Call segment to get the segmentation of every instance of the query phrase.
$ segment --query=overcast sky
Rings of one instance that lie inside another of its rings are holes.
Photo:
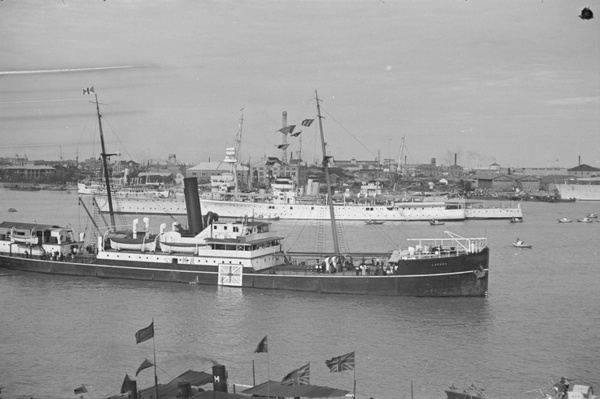
[[[100,154],[95,108],[81,90],[93,85],[101,101],[107,152],[120,152],[124,160],[162,160],[175,153],[179,162],[195,162],[223,159],[225,148],[233,145],[243,113],[242,159],[246,161],[280,154],[275,145],[281,142],[282,111],[287,111],[289,125],[315,116],[315,89],[323,101],[325,135],[329,152],[338,159],[374,160],[377,156],[425,163],[436,157],[438,164],[452,164],[457,153],[459,165],[474,167],[495,163],[516,167],[577,166],[578,160],[600,168],[600,3],[583,0],[355,0],[234,1],[150,0],[0,0],[0,157],[28,154],[29,159],[88,158]],[[290,148],[311,163],[321,155],[315,123],[297,138],[289,138]],[[585,6],[591,6],[598,18],[586,21],[577,17]]]

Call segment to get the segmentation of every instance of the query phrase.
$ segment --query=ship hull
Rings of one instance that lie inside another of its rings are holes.
[[[484,203],[476,205],[467,205],[465,209],[465,219],[470,220],[480,220],[503,219],[523,218],[523,213],[519,204],[496,204],[488,205]]]
[[[457,221],[475,219],[509,219],[523,216],[520,206],[506,206],[464,207],[458,203],[434,203],[423,202],[419,203],[399,203],[392,206],[380,205],[335,205],[334,209],[336,220],[366,221],[371,220],[396,221],[427,221],[433,219],[447,221]],[[204,212],[214,212],[220,217],[231,218],[237,218],[245,216],[271,220],[330,220],[329,210],[325,205],[305,204],[296,204],[290,205],[240,201],[225,201],[201,199],[201,206]],[[150,200],[137,198],[119,200],[115,209],[115,213],[132,214],[157,214],[186,215],[186,207],[183,201],[175,199],[168,199]],[[108,212],[108,206],[105,198],[100,198],[99,203],[102,212]]]
[[[556,188],[559,194],[562,199],[574,199],[578,201],[600,201],[600,184],[573,184],[566,183],[562,184],[556,184]]]
[[[398,221],[426,221],[432,219],[448,221],[460,221],[465,219],[465,211],[462,205],[453,203],[426,202],[418,203],[401,203],[394,205],[375,205],[335,204],[334,209],[336,220],[360,221],[373,220]],[[298,220],[330,220],[329,208],[325,205],[317,204],[274,204],[266,202],[228,201],[200,199],[201,207],[204,213],[212,212],[224,218],[237,218],[246,216],[261,219]],[[186,207],[184,202],[176,200],[151,201],[142,199],[121,199],[115,208],[115,213],[134,214],[159,214],[186,215]],[[100,198],[99,203],[101,212],[108,212],[108,206],[105,198]]]
[[[136,254],[137,260],[131,260],[131,255],[125,262],[116,258],[110,259],[96,259],[90,263],[73,261],[65,262],[6,255],[0,255],[0,266],[9,269],[30,272],[88,277],[110,278],[195,284],[231,286],[245,288],[297,291],[330,294],[441,297],[468,296],[483,296],[487,295],[489,268],[489,251],[486,247],[482,252],[457,257],[401,262],[395,275],[383,275],[357,276],[354,271],[345,271],[334,274],[322,274],[297,270],[286,270],[284,266],[265,272],[255,272],[250,268],[244,268],[237,276],[230,265],[222,264],[218,266],[197,264],[185,261],[191,257],[181,254],[173,255],[161,254]],[[154,261],[143,260],[150,258]]]

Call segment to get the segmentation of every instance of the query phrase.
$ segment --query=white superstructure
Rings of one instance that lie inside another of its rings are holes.
[[[556,184],[556,188],[559,194],[562,199],[575,199],[579,201],[600,201],[600,177],[594,177],[592,178],[582,178],[572,181],[567,181],[563,183]]]

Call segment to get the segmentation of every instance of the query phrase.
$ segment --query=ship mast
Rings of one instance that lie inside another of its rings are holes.
[[[327,201],[329,208],[330,215],[334,249],[335,254],[339,256],[340,252],[335,217],[330,179],[328,164],[330,157],[326,153],[326,146],[323,129],[322,122],[322,118],[320,110],[320,101],[318,97],[317,91],[315,89],[315,95],[317,106],[317,113],[319,124],[321,143],[323,156],[323,160],[322,162],[324,170],[326,182],[327,192]]]
[[[243,124],[244,118],[243,114],[244,108],[241,108],[241,113],[238,131],[236,135],[235,141],[236,141],[238,145],[237,148],[237,157],[240,161],[241,164],[243,164],[242,155],[242,138]]]
[[[397,174],[401,174],[401,170],[403,172],[401,165],[402,165],[402,160],[404,151],[405,141],[405,136],[403,136],[400,150],[400,154],[398,159]]]
[[[87,94],[93,93],[95,97],[95,102],[97,113],[98,122],[100,135],[102,152],[101,154],[103,165],[104,174],[105,180],[106,185],[107,197],[109,208],[110,221],[111,225],[110,228],[116,228],[112,200],[110,184],[110,178],[108,173],[108,169],[107,160],[110,156],[113,156],[117,154],[107,154],[106,152],[101,119],[101,114],[99,108],[99,104],[97,95],[95,92],[93,87],[84,90],[84,95],[87,91]]]
[[[233,174],[234,182],[234,186],[235,196],[237,200],[239,193],[239,182],[238,182],[236,165],[239,159],[239,163],[243,168],[243,162],[241,157],[242,141],[243,124],[244,118],[243,114],[244,108],[241,108],[241,113],[239,125],[235,140],[237,143],[237,151],[234,150],[233,154],[231,154],[234,160],[230,160],[231,164],[231,170]],[[230,157],[228,153],[224,162],[227,162]]]

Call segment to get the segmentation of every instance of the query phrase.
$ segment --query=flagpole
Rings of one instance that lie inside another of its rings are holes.
[[[270,397],[270,364],[269,353],[267,350],[267,357],[268,365],[267,363],[268,368],[268,372],[267,387],[267,398],[269,399]]]
[[[354,399],[356,399],[356,370],[355,372],[356,368],[355,366],[353,371],[354,373]]]
[[[83,383],[82,385],[86,390],[86,394],[87,392],[89,396],[93,399],[93,396],[91,394],[87,389],[87,387],[86,389]]]
[[[157,370],[156,359],[155,342],[154,333],[152,338],[153,340],[153,349],[154,363],[155,391],[156,399],[160,399],[158,397],[158,385]],[[154,327],[154,318],[152,318],[152,324]]]

